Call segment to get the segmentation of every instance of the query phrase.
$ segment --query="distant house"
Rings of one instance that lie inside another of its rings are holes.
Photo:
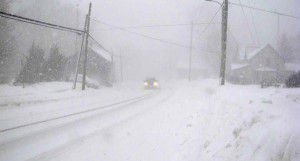
[[[240,54],[240,59],[236,63],[232,63],[230,67],[229,77],[229,81],[240,84],[259,84],[263,82],[272,82],[283,83],[286,79],[292,72],[289,68],[290,65],[286,64],[284,60],[278,53],[271,45],[266,45],[249,53],[245,52]]]
[[[112,83],[112,60],[111,55],[104,50],[96,47],[90,47],[88,51],[87,70],[87,77],[96,80],[101,84],[105,86],[110,86]],[[74,76],[76,64],[78,57],[78,55],[73,55],[69,57],[67,66],[66,70],[66,74],[69,78]],[[79,68],[79,74],[82,74],[83,68],[82,63],[83,65],[83,62],[84,56],[81,57],[81,62]]]

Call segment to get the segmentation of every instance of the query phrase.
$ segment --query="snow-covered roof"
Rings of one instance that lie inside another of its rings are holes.
[[[107,51],[103,49],[98,47],[93,46],[89,48],[94,52],[108,61],[111,62],[112,60],[111,54],[107,52]]]
[[[243,64],[231,64],[231,69],[234,70],[235,70],[249,66],[249,64],[245,64],[247,63]]]
[[[259,48],[250,48],[247,50],[246,51],[246,47],[240,47],[239,52],[240,60],[244,60],[246,57],[246,60],[252,59],[253,57],[259,53],[264,49],[268,47],[272,47],[268,44],[266,45],[265,45]]]
[[[258,71],[264,71],[269,72],[271,71],[274,72],[278,70],[268,67],[263,66],[265,67],[261,67],[255,70]]]
[[[297,71],[295,72],[300,71],[300,64],[290,63],[286,63],[285,65],[285,69],[288,71]]]
[[[250,52],[250,53],[246,55],[246,59],[251,59],[261,51],[269,45],[266,45],[257,49],[252,52]]]

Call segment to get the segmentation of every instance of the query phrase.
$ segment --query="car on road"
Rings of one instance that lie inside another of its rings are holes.
[[[144,82],[144,88],[147,89],[157,89],[158,87],[158,81],[154,78],[147,78]]]

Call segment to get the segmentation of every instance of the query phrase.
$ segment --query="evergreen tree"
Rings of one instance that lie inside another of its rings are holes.
[[[43,74],[42,72],[42,68],[44,64],[45,61],[44,56],[44,50],[35,45],[34,41],[30,49],[29,50],[29,55],[27,56],[25,56],[25,60],[22,61],[22,67],[21,71],[18,76],[16,81],[19,83],[27,83],[31,84],[33,83],[40,82],[42,79]]]
[[[44,65],[43,69],[44,71],[44,79],[47,81],[58,81],[62,79],[63,73],[65,66],[66,62],[66,58],[60,53],[60,50],[58,46],[56,45],[52,45],[51,50],[50,48],[50,53],[48,58]]]

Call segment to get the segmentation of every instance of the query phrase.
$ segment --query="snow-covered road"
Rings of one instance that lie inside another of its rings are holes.
[[[219,87],[216,80],[204,80],[190,84],[183,81],[169,83],[159,90],[125,89],[127,88],[92,90],[84,93],[80,91],[71,91],[67,89],[65,84],[57,83],[56,88],[44,93],[31,89],[24,90],[20,89],[14,89],[15,92],[0,93],[0,131],[0,161],[39,160],[85,160],[94,161],[102,160],[109,161],[124,160],[163,161],[170,160],[175,161],[224,160],[255,160],[259,161],[268,160],[278,161],[276,160],[298,161],[300,157],[299,149],[300,131],[300,89],[271,88],[261,89],[257,86],[238,86],[228,85],[224,87]],[[2,130],[39,121],[40,123],[6,131]],[[13,87],[0,87],[0,92],[4,89],[9,89]],[[77,114],[69,117],[60,117],[68,114]],[[41,121],[52,118],[59,118],[46,122]],[[83,114],[76,113],[87,111],[97,109]],[[48,83],[40,86],[53,86]],[[11,97],[14,93],[18,97]]]

